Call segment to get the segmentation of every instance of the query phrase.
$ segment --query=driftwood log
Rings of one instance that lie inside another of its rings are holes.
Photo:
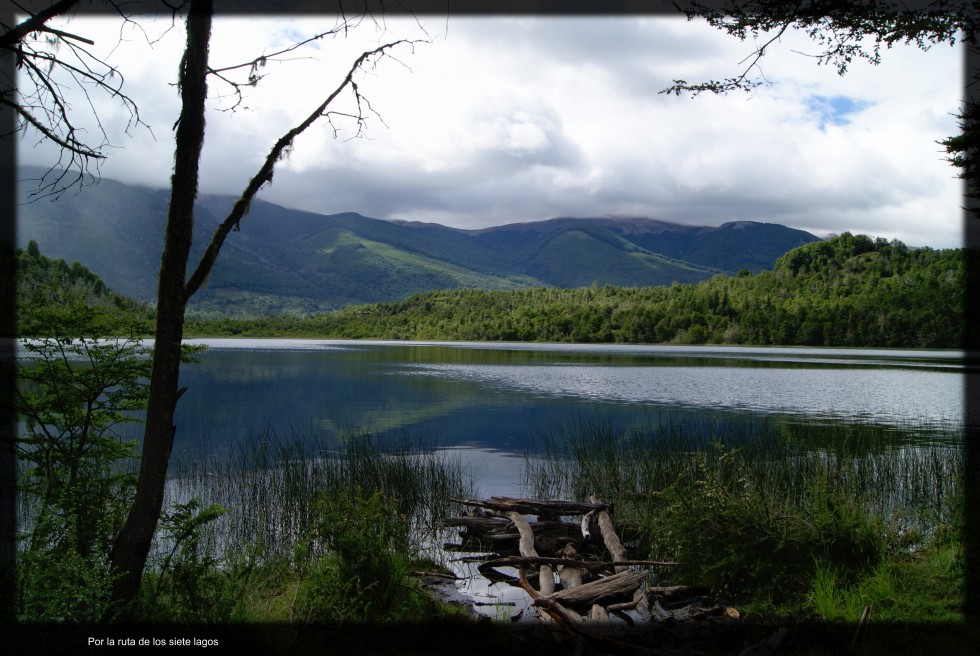
[[[603,508],[597,511],[597,522],[606,547],[614,560],[621,561],[627,560],[627,553],[616,532],[608,509]],[[624,610],[628,608],[634,608],[644,617],[650,617],[649,602],[646,593],[641,587],[637,586],[632,597],[632,604],[617,609]],[[617,572],[627,571],[628,566],[618,565],[614,567]],[[599,504],[598,500],[594,497],[590,497],[590,503]]]
[[[586,632],[589,637],[603,636],[610,611],[633,623],[622,611],[638,607],[640,599],[646,600],[644,585],[650,570],[637,568],[643,565],[672,565],[661,561],[631,561],[615,530],[609,505],[595,498],[586,503],[563,501],[493,497],[486,500],[455,500],[471,509],[465,515],[446,519],[443,525],[462,529],[463,545],[448,545],[461,551],[469,547],[492,547],[494,553],[484,556],[478,570],[492,582],[504,582],[524,588],[541,615],[554,621],[561,629],[582,635],[586,620],[596,624]],[[599,546],[592,538],[593,521],[597,526],[606,552],[613,557],[611,561],[590,557],[587,551]],[[519,575],[515,577],[500,571],[500,567],[516,567]],[[571,515],[581,516],[575,523],[560,520]],[[556,569],[559,581],[556,588]]]
[[[452,499],[465,505],[479,507],[501,512],[515,511],[523,514],[541,516],[556,516],[588,513],[593,510],[608,509],[610,505],[600,502],[583,503],[551,500],[542,500],[520,499],[494,496],[487,500],[468,500]]]
[[[644,570],[636,571],[627,570],[622,572],[571,588],[547,594],[543,598],[553,600],[567,607],[580,608],[589,608],[595,604],[611,603],[632,597],[633,592],[639,587],[646,578],[648,572]]]
[[[445,545],[447,549],[483,554],[466,556],[458,560],[479,564],[478,571],[492,582],[502,582],[524,589],[540,617],[548,619],[549,626],[570,635],[577,643],[577,653],[584,653],[585,642],[590,641],[613,653],[676,655],[708,654],[697,649],[676,649],[662,645],[652,648],[619,640],[613,635],[609,617],[615,615],[631,626],[639,619],[671,623],[682,620],[738,621],[739,615],[734,609],[705,601],[705,589],[687,586],[647,587],[648,574],[656,568],[675,566],[673,561],[631,560],[613,522],[612,506],[594,497],[587,503],[502,497],[492,497],[486,500],[456,500],[468,509],[464,516],[447,518],[443,525],[460,529],[461,545]],[[517,577],[500,568],[516,568]]]
[[[613,506],[593,497],[588,503],[503,497],[492,497],[486,500],[456,499],[467,508],[464,515],[444,519],[444,526],[460,529],[461,544],[446,545],[446,549],[467,553],[457,561],[478,563],[478,571],[489,580],[523,588],[538,616],[548,619],[548,626],[573,638],[576,647],[570,654],[584,653],[587,641],[605,653],[657,654],[661,656],[716,656],[719,652],[686,645],[682,647],[660,644],[650,646],[629,640],[630,633],[619,633],[609,619],[613,615],[632,627],[640,620],[657,622],[661,627],[680,626],[677,622],[698,622],[707,627],[740,621],[739,611],[711,600],[705,587],[647,585],[650,573],[679,563],[666,561],[631,559],[613,521]],[[513,568],[517,576],[501,570]]]
[[[564,557],[547,557],[499,556],[495,553],[480,557],[470,557],[459,559],[460,561],[475,562],[482,562],[491,566],[513,566],[522,565],[549,564],[559,566],[569,566],[583,569],[600,570],[623,566],[627,569],[637,566],[675,566],[679,563],[672,561],[632,560],[607,562],[601,561],[588,561]]]

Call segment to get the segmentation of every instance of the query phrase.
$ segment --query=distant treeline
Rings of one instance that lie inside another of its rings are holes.
[[[96,329],[108,334],[148,333],[151,329],[149,321],[155,314],[151,306],[111,291],[97,275],[78,262],[69,265],[65,260],[48,258],[41,253],[37,242],[30,241],[26,250],[3,247],[0,257],[8,258],[3,270],[12,271],[10,258],[16,261],[17,334],[24,337],[61,335],[74,336],[82,330],[80,322],[84,319],[86,332]]]
[[[799,247],[779,259],[774,270],[754,274],[744,271],[735,276],[719,275],[698,284],[635,288],[603,286],[575,289],[546,288],[505,291],[458,289],[418,293],[402,301],[359,306],[307,317],[280,316],[241,320],[189,320],[187,332],[199,335],[498,341],[587,342],[956,348],[975,343],[975,329],[966,330],[965,297],[967,271],[976,271],[975,251],[910,248],[900,242],[846,233],[832,239]]]

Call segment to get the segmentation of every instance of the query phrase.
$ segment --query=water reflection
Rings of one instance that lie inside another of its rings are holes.
[[[265,433],[302,439],[313,434],[325,441],[360,432],[410,436],[463,452],[481,472],[496,471],[498,479],[479,477],[491,486],[486,493],[516,494],[518,456],[536,449],[541,436],[574,422],[600,416],[619,431],[665,422],[702,423],[707,431],[733,415],[857,419],[897,426],[960,425],[964,412],[963,386],[968,376],[975,376],[961,353],[843,349],[781,349],[718,347],[666,347],[511,344],[442,344],[289,340],[202,340],[210,346],[197,364],[183,367],[181,384],[189,388],[178,406],[175,454],[185,459],[232,452],[235,444]]]
[[[643,404],[661,407],[698,407],[765,412],[790,412],[822,417],[843,417],[895,421],[913,417],[926,422],[958,421],[962,414],[962,379],[929,369],[914,372],[884,368],[813,367],[680,366],[658,362],[646,367],[626,366],[605,367],[570,365],[538,366],[476,365],[445,364],[415,366],[416,375],[455,381],[466,381],[493,390],[521,390],[539,399],[550,398],[582,399],[610,403]]]

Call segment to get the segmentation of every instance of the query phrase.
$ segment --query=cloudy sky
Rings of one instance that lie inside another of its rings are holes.
[[[213,80],[201,181],[202,192],[239,194],[277,138],[309,113],[337,85],[357,54],[398,37],[429,41],[402,48],[356,79],[378,116],[369,113],[365,137],[353,139],[354,125],[342,119],[316,126],[302,136],[261,198],[287,206],[324,213],[351,211],[378,218],[427,221],[468,229],[558,217],[632,216],[703,226],[743,219],[779,223],[825,235],[847,231],[899,239],[913,246],[954,247],[962,245],[961,186],[938,141],[956,133],[955,113],[962,97],[962,52],[946,45],[927,52],[901,46],[885,52],[880,67],[856,60],[845,77],[807,56],[818,50],[804,35],[787,34],[761,63],[769,84],[750,94],[679,96],[659,94],[677,78],[693,82],[737,76],[754,47],[701,24],[670,17],[433,17],[390,19],[382,26],[363,24],[344,38],[324,40],[263,67],[264,80],[245,97],[246,108],[229,113],[229,88]],[[183,40],[181,25],[147,20],[120,29],[119,21],[78,17],[66,29],[93,39],[125,76],[125,87],[151,128],[119,129],[128,117],[111,98],[94,98],[113,147],[101,170],[103,177],[158,187],[166,187],[172,169],[173,125],[179,111],[175,77]],[[331,19],[308,17],[216,20],[210,60],[215,68],[240,63],[331,27]],[[52,151],[29,133],[19,145],[22,163],[51,164]]]

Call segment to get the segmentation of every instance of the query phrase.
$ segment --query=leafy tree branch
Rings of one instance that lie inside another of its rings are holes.
[[[789,29],[804,32],[820,49],[816,54],[805,55],[815,59],[819,65],[833,65],[842,76],[855,59],[863,59],[874,65],[881,63],[882,51],[898,44],[913,45],[925,51],[938,44],[954,45],[959,41],[975,48],[977,42],[977,8],[971,0],[934,0],[926,10],[908,7],[899,0],[725,0],[710,6],[699,2],[674,2],[674,6],[686,15],[688,20],[705,20],[709,25],[743,41],[775,34],[753,50],[749,67],[738,77],[694,83],[679,79],[660,93],[679,95],[687,91],[696,96],[702,92],[725,93],[737,90],[752,90],[765,82],[749,75],[754,68],[761,72],[760,63],[775,42]]]

